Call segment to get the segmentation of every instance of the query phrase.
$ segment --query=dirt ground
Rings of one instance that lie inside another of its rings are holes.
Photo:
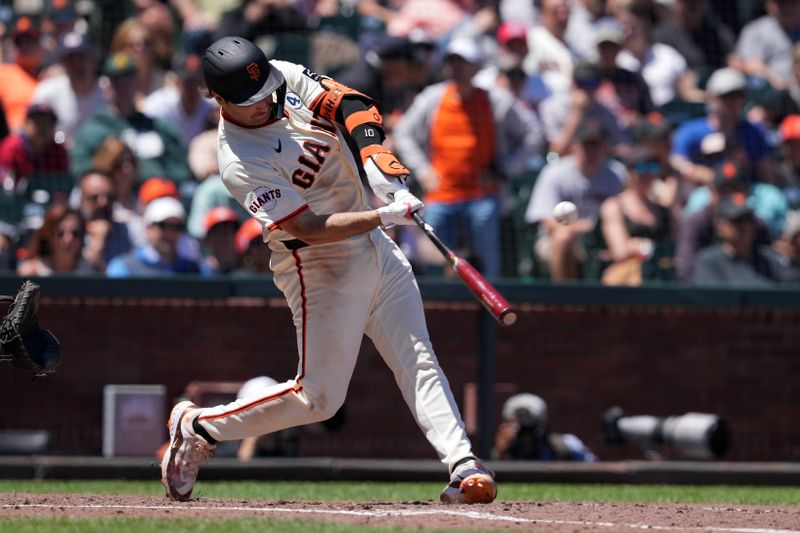
[[[226,517],[261,516],[290,519],[305,519],[359,525],[391,525],[430,530],[490,529],[495,530],[563,532],[652,530],[670,532],[800,533],[800,513],[797,508],[773,506],[716,506],[712,505],[531,502],[497,502],[487,505],[465,506],[447,506],[432,502],[404,502],[400,503],[267,501],[232,499],[197,499],[181,503],[168,501],[164,498],[121,495],[85,495],[5,493],[0,495],[0,517],[157,517],[207,517],[218,519]]]

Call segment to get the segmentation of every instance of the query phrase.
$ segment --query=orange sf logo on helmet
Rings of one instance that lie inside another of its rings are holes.
[[[247,65],[246,70],[249,76],[253,81],[257,81],[260,79],[261,75],[260,69],[257,63],[253,62]]]

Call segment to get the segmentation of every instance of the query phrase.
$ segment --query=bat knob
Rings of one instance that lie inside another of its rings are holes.
[[[505,311],[499,316],[501,323],[505,326],[510,326],[514,324],[517,320],[517,315],[516,311],[512,308]]]

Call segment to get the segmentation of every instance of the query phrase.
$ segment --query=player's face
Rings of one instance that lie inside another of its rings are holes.
[[[273,103],[271,94],[260,101],[248,106],[239,106],[223,100],[220,104],[225,115],[240,124],[247,126],[257,126],[265,123],[271,115]]]

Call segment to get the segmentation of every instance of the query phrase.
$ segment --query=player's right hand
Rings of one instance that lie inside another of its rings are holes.
[[[423,202],[407,190],[403,189],[394,193],[392,201],[388,205],[381,207],[377,210],[383,226],[396,225],[412,225],[415,224],[411,214],[422,210],[424,206]]]

